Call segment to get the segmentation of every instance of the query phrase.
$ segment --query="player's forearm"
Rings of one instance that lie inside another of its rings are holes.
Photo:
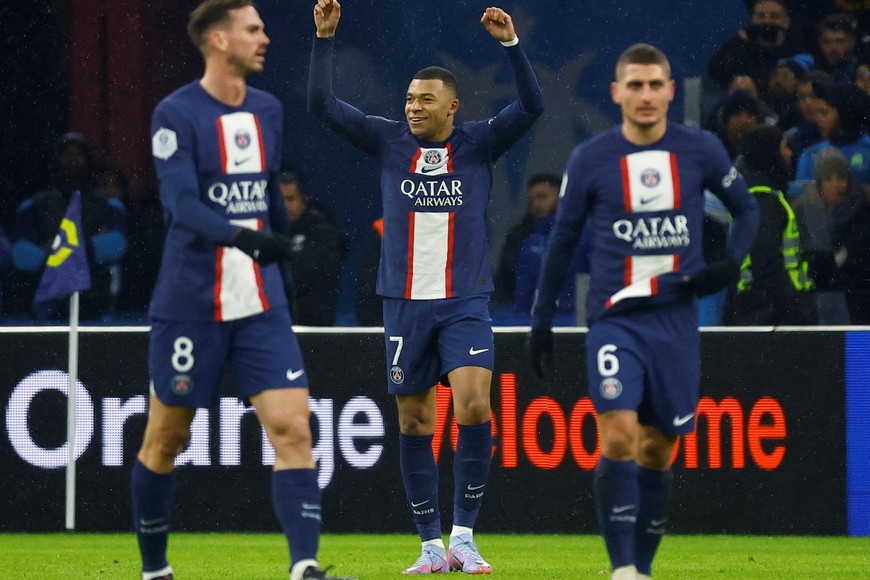
[[[203,204],[192,190],[184,186],[180,178],[164,177],[161,181],[161,202],[170,215],[175,225],[191,231],[209,241],[221,245],[231,245],[237,228]]]
[[[542,91],[531,64],[520,43],[516,45],[505,48],[515,79],[518,95],[518,100],[523,110],[536,117],[544,112],[544,100]]]
[[[309,75],[307,89],[307,108],[309,113],[322,120],[326,114],[330,100],[334,99],[332,83],[333,71],[334,38],[315,38],[313,41],[309,67]]]
[[[556,311],[556,302],[563,286],[567,273],[567,269],[580,234],[567,226],[557,224],[552,230],[538,283],[532,313],[532,328],[550,328]]]
[[[757,203],[751,195],[746,195],[746,200],[736,211],[730,207],[733,218],[727,244],[727,252],[730,257],[739,263],[749,252],[759,227],[760,219],[760,212]]]

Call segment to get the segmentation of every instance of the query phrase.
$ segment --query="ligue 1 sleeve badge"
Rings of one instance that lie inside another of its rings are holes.
[[[393,366],[390,370],[389,375],[392,382],[396,384],[401,384],[404,380],[404,371],[398,366]]]

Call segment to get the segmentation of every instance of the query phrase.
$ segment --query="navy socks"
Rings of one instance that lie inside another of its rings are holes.
[[[272,495],[273,507],[287,540],[290,552],[291,565],[303,559],[316,559],[318,550],[321,525],[321,494],[318,486],[316,469],[286,469],[272,472]]]
[[[599,526],[608,551],[613,569],[634,564],[634,544],[635,526],[640,500],[637,473],[638,467],[636,461],[613,461],[602,456],[595,471],[594,482],[594,492]]]
[[[171,511],[174,501],[176,485],[174,471],[167,475],[158,474],[148,469],[137,459],[134,464],[131,476],[131,486],[133,521],[141,554],[143,571],[154,571],[162,569],[168,565],[166,557]]]
[[[454,526],[473,528],[483,500],[492,456],[492,448],[491,421],[483,424],[471,426],[459,425],[459,436],[454,461]]]
[[[638,478],[640,503],[635,530],[634,549],[637,571],[647,575],[651,575],[651,564],[659,544],[665,532],[666,513],[670,494],[672,475],[670,471],[662,472],[639,467]]]
[[[400,468],[408,502],[412,512],[414,522],[423,542],[441,538],[441,526],[438,497],[438,470],[432,450],[433,436],[410,436],[400,433],[399,438],[400,447],[399,454]]]

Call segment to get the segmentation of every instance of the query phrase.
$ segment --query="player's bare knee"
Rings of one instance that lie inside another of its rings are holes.
[[[414,436],[424,436],[434,433],[434,422],[427,413],[404,412],[399,415],[399,422],[400,432],[405,435]]]
[[[485,423],[491,419],[491,407],[489,401],[484,398],[477,398],[466,402],[460,407],[455,410],[458,421],[462,424],[469,425],[477,425]]]
[[[312,443],[312,435],[309,421],[307,416],[301,415],[297,415],[273,424],[268,427],[267,432],[274,447],[302,448],[303,447],[310,448]]]

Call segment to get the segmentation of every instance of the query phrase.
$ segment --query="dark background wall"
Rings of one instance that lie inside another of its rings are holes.
[[[186,19],[199,0],[4,0],[0,5],[0,223],[8,224],[16,205],[43,186],[58,137],[67,131],[83,131],[106,160],[121,167],[131,179],[133,202],[152,199],[156,194],[148,136],[152,107],[169,92],[201,74],[201,58],[185,36]],[[499,250],[506,229],[519,219],[524,209],[524,182],[533,172],[561,172],[573,144],[614,124],[618,114],[608,95],[615,61],[622,50],[638,40],[655,44],[668,53],[679,89],[671,118],[683,120],[683,79],[704,76],[710,54],[747,20],[746,1],[697,2],[628,0],[619,2],[547,0],[509,0],[501,6],[510,12],[544,89],[547,111],[533,129],[496,167],[490,217],[491,257]],[[439,64],[453,69],[460,81],[461,119],[492,116],[515,95],[509,69],[499,47],[478,22],[486,3],[467,0],[431,4],[393,0],[346,0],[338,33],[336,94],[369,113],[394,117],[402,115],[401,104],[409,76],[424,66]],[[309,193],[328,210],[353,242],[352,265],[367,227],[379,214],[377,169],[373,162],[327,131],[306,113],[304,95],[313,25],[310,0],[260,0],[258,6],[272,41],[265,73],[250,82],[275,93],[285,104],[284,159],[307,176]],[[792,5],[810,22],[833,6],[832,0],[793,0]]]

